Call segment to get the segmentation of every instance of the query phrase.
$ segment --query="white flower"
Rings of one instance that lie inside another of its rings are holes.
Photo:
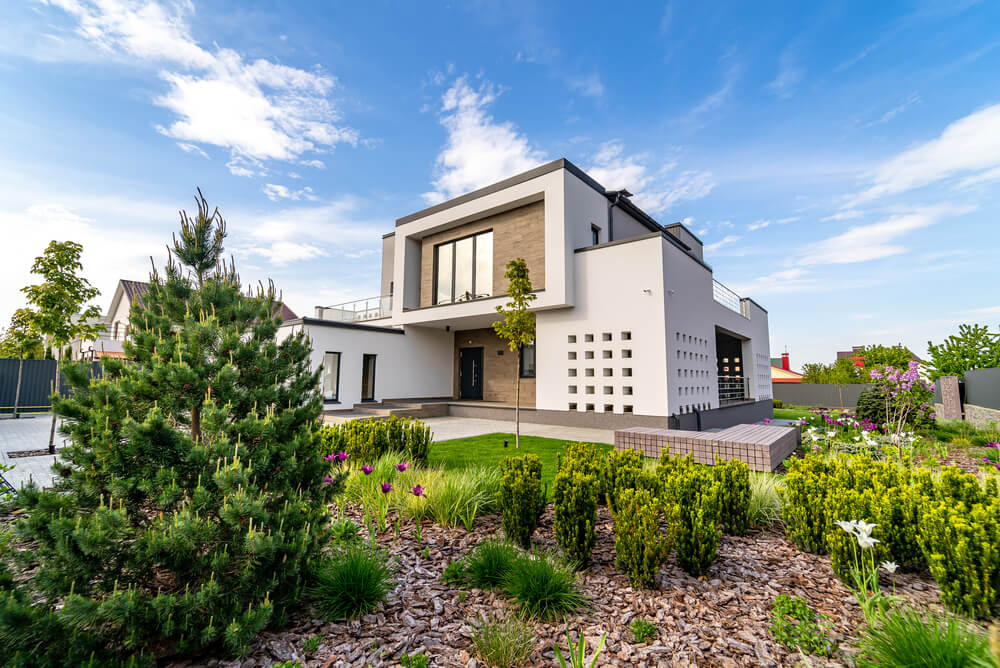
[[[846,532],[852,535],[857,535],[857,520],[847,521],[839,520],[835,522],[836,525]]]
[[[894,574],[898,567],[898,565],[894,562],[890,561],[886,561],[881,564],[881,568],[890,574]]]
[[[873,528],[878,525],[871,523],[866,523],[863,521],[857,521],[856,525],[859,535],[862,535],[866,537],[870,537]]]
[[[835,431],[828,431],[827,433],[827,437],[830,438],[831,438],[835,437],[837,432]]]
[[[858,543],[861,548],[868,548],[873,547],[876,543],[881,542],[878,540],[866,535],[858,535],[857,538]]]
[[[857,443],[858,442],[861,440],[861,436],[859,435],[858,435],[854,437],[854,439]]]

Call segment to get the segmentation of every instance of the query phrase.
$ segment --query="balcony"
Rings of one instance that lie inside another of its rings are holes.
[[[317,307],[317,317],[326,320],[341,322],[360,322],[390,317],[392,309],[392,295],[387,295],[348,302],[326,307]]]
[[[720,406],[732,403],[748,401],[752,400],[750,389],[750,379],[745,377],[737,376],[718,376],[718,384],[719,402]]]
[[[713,299],[720,304],[744,317],[749,319],[749,315],[747,306],[744,300],[736,293],[718,281],[713,279]]]

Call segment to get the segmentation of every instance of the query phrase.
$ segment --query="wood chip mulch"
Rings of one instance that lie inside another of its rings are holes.
[[[660,570],[658,590],[635,590],[614,567],[613,523],[606,507],[598,514],[598,539],[591,564],[579,574],[591,606],[567,621],[574,641],[581,631],[593,647],[604,631],[608,637],[599,664],[603,666],[839,666],[848,664],[863,617],[852,595],[830,570],[829,557],[802,553],[775,531],[758,531],[746,537],[722,537],[717,561],[704,578],[691,578],[671,561]],[[471,646],[472,622],[482,617],[516,613],[516,605],[497,593],[442,584],[438,580],[447,563],[468,553],[478,542],[500,532],[498,516],[478,517],[473,532],[423,523],[421,545],[409,534],[413,524],[404,522],[398,541],[391,530],[376,539],[400,560],[398,586],[376,613],[357,621],[332,623],[316,618],[306,606],[285,631],[261,633],[248,657],[238,661],[203,660],[178,664],[241,667],[272,666],[276,661],[300,660],[303,666],[395,666],[402,653],[426,652],[433,666],[482,667]],[[770,638],[771,606],[780,593],[802,597],[833,622],[831,636],[840,647],[832,658],[809,656],[807,662]],[[937,607],[938,589],[928,574],[896,574],[895,593],[919,605]],[[565,624],[535,622],[537,641],[528,666],[554,666],[553,643],[557,641],[565,652]],[[659,630],[657,639],[637,645],[627,625],[637,616],[653,622]],[[550,505],[534,538],[540,546],[552,547],[552,510]],[[318,650],[306,656],[303,641],[315,634],[323,640]],[[347,514],[360,521],[357,508]],[[426,546],[430,558],[422,557]]]

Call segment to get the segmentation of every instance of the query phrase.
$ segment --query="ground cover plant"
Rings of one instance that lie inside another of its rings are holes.
[[[472,643],[477,656],[492,668],[516,668],[523,666],[533,652],[535,640],[533,628],[525,619],[509,615],[504,617],[480,620],[474,623]]]
[[[830,623],[826,617],[817,613],[801,598],[782,594],[777,597],[772,609],[772,622],[770,630],[775,640],[790,648],[799,650],[806,653],[824,656],[831,654],[833,650],[833,644],[828,638]]]

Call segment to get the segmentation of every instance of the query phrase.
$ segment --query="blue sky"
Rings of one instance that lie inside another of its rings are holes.
[[[218,2],[94,0],[29,1],[0,6],[0,227],[4,232],[0,255],[0,320],[20,304],[31,261],[53,237],[83,242],[85,273],[103,292],[99,302],[105,308],[118,278],[146,278],[151,254],[160,265],[180,207],[191,209],[196,185],[229,220],[229,245],[245,280],[273,277],[294,311],[309,314],[314,306],[377,295],[380,239],[397,217],[560,156],[569,158],[608,187],[628,187],[638,203],[662,222],[682,220],[703,239],[717,279],[769,309],[772,353],[789,350],[794,364],[823,360],[854,344],[904,342],[919,354],[962,322],[1000,322],[995,256],[1000,247],[1000,4],[990,2],[720,3],[462,3],[434,8],[425,3]]]

